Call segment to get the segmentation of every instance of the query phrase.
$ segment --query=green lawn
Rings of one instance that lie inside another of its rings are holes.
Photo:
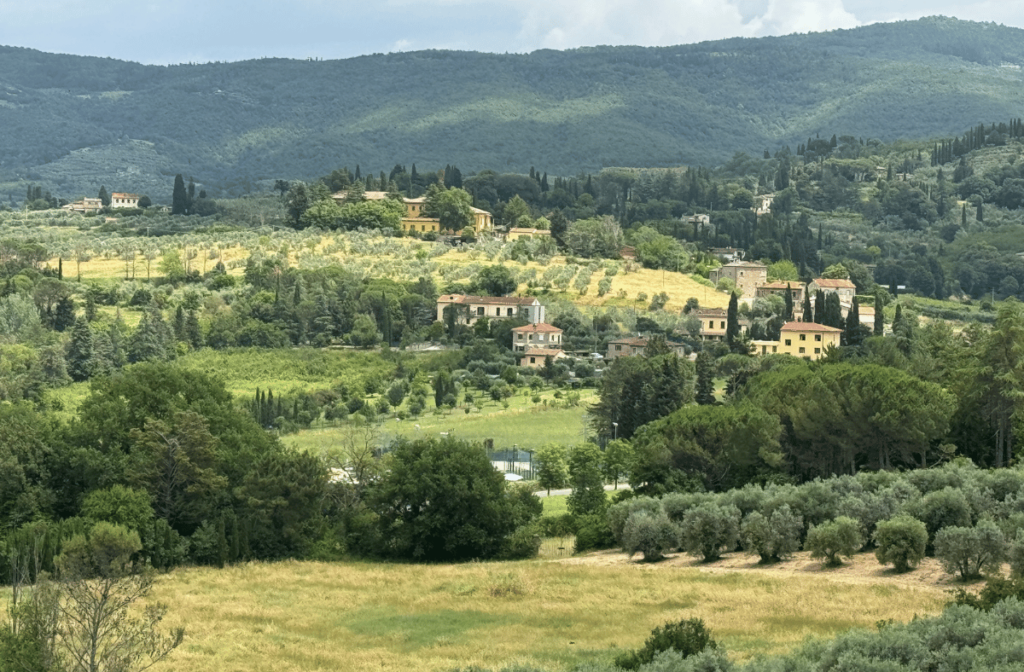
[[[515,445],[522,449],[534,449],[549,441],[571,445],[582,442],[587,405],[593,401],[593,391],[583,391],[579,405],[574,407],[554,406],[553,392],[549,390],[541,394],[549,405],[535,404],[525,396],[512,397],[508,410],[493,402],[488,402],[480,410],[472,409],[468,415],[462,407],[438,414],[426,413],[419,417],[401,420],[391,417],[379,425],[384,444],[394,438],[438,437],[443,432],[448,432],[458,438],[469,441],[482,441],[493,439],[495,448],[510,448]],[[337,427],[316,428],[283,437],[284,443],[297,449],[315,452],[331,452],[347,429],[345,424]]]

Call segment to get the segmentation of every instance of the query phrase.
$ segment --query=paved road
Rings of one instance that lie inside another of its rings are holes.
[[[617,487],[612,485],[605,485],[604,487],[605,491],[612,491],[628,489],[631,487],[626,483],[619,483]],[[550,495],[552,496],[567,495],[571,494],[571,489],[559,489],[557,490],[551,490]],[[547,497],[549,493],[545,490],[534,493],[540,498]]]

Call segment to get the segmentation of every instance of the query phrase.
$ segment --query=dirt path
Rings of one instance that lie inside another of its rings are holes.
[[[643,569],[662,570],[685,568],[711,573],[751,572],[779,578],[818,577],[839,583],[870,585],[892,585],[898,587],[944,592],[965,586],[946,573],[935,558],[925,558],[917,568],[904,574],[895,573],[891,567],[883,567],[877,561],[873,553],[860,553],[837,568],[823,569],[819,560],[811,560],[809,552],[796,553],[791,559],[771,565],[759,565],[757,557],[739,553],[725,554],[720,561],[706,564],[695,558],[681,553],[667,555],[664,560],[656,563],[644,563],[638,555],[631,559],[625,553],[615,550],[605,550],[552,561],[566,564],[599,566],[632,565]],[[983,581],[965,585],[976,591],[983,586]]]

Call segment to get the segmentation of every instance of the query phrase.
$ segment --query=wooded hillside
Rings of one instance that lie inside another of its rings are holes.
[[[27,182],[39,183],[65,198],[95,194],[100,185],[152,195],[157,202],[169,199],[169,176],[185,172],[216,195],[243,194],[261,181],[282,178],[308,179],[345,164],[368,171],[389,170],[395,162],[425,166],[456,164],[469,173],[486,168],[523,172],[532,164],[553,174],[612,166],[710,165],[723,162],[739,150],[753,155],[833,133],[886,140],[948,136],[980,121],[1018,116],[1024,54],[1024,30],[939,17],[825,33],[756,39],[735,39],[663,48],[595,47],[560,52],[544,50],[525,55],[435,51],[387,54],[332,61],[258,60],[245,62],[149,66],[107,59],[49,54],[21,48],[0,47],[0,195],[20,194]]]

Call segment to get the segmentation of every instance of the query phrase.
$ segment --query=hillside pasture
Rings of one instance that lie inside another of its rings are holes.
[[[809,637],[827,637],[854,627],[871,628],[880,620],[906,621],[917,615],[936,614],[947,598],[939,589],[906,587],[880,579],[869,584],[832,580],[827,574],[806,572],[775,576],[762,572],[708,573],[694,566],[665,567],[635,562],[604,564],[564,560],[419,566],[397,564],[284,562],[276,564],[248,564],[225,569],[199,568],[177,570],[159,579],[153,596],[169,606],[165,627],[187,627],[185,644],[155,670],[182,672],[294,672],[319,669],[341,669],[357,672],[382,669],[440,671],[477,665],[495,669],[514,662],[559,670],[587,660],[610,658],[616,650],[639,647],[653,628],[667,621],[700,616],[736,659],[783,652]]]

